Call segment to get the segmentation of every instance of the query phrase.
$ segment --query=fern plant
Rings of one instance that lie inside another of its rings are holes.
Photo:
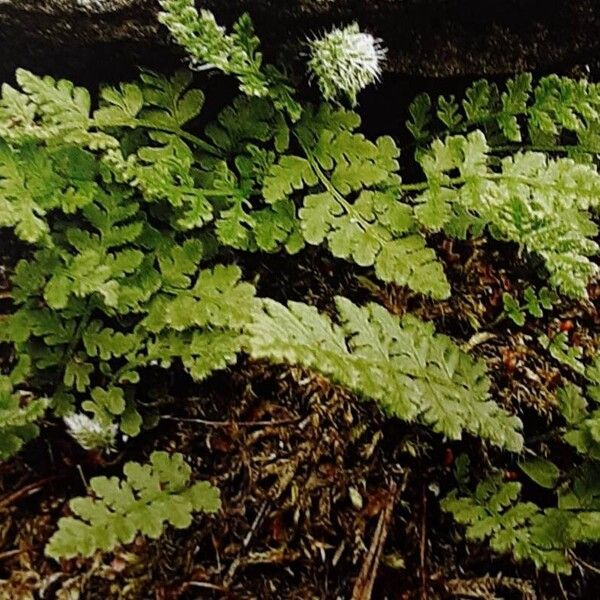
[[[428,248],[410,206],[397,201],[400,183],[398,175],[397,147],[390,137],[379,138],[375,144],[353,130],[360,124],[356,115],[343,111],[332,112],[326,105],[319,110],[306,109],[294,132],[302,153],[282,156],[269,169],[264,180],[262,192],[267,203],[284,201],[303,191],[302,205],[298,212],[301,232],[307,243],[314,244],[326,243],[334,256],[350,259],[362,266],[374,266],[376,273],[382,280],[408,286],[417,291],[439,298],[448,297],[449,286],[440,263],[432,250]]]
[[[178,75],[170,80],[145,74],[143,90],[134,86],[104,91],[106,104],[91,118],[79,101],[80,119],[71,123],[70,135],[64,132],[73,108],[67,104],[64,114],[58,112],[66,89],[73,100],[88,98],[87,93],[64,82],[37,78],[20,70],[18,77],[26,92],[4,92],[30,107],[30,122],[15,122],[10,139],[1,144],[0,171],[4,225],[13,227],[17,236],[35,246],[30,258],[19,261],[12,278],[15,309],[2,331],[3,340],[13,343],[19,356],[28,357],[32,368],[27,378],[38,390],[50,389],[53,411],[63,416],[79,406],[107,429],[115,421],[129,437],[139,432],[142,421],[135,402],[139,368],[158,362],[165,367],[178,359],[197,380],[233,361],[241,346],[239,327],[246,322],[253,303],[254,286],[240,281],[240,268],[218,264],[201,270],[201,262],[212,257],[210,237],[187,233],[212,217],[205,190],[196,186],[191,171],[190,151],[174,132],[197,113],[202,95],[187,88],[190,77]],[[144,146],[138,151],[129,130],[138,123],[146,136],[166,145]]]
[[[585,397],[580,388],[572,384],[566,385],[557,392],[561,411],[569,427],[564,436],[565,441],[576,449],[581,454],[595,460],[600,460],[600,410],[597,406],[600,402],[600,357],[598,354],[585,371],[587,384]]]
[[[333,323],[327,316],[304,304],[290,302],[287,307],[270,300],[263,300],[262,309],[247,328],[249,353],[253,356],[313,368],[367,398],[375,399],[387,414],[409,421],[418,420],[452,439],[458,439],[466,431],[515,452],[522,449],[521,424],[518,418],[507,414],[488,398],[489,383],[482,363],[473,360],[456,346],[449,337],[434,333],[433,327],[411,316],[398,319],[376,304],[360,307],[339,296],[336,301],[340,324]]]
[[[58,523],[58,528],[45,547],[45,553],[52,558],[70,558],[80,555],[86,557],[91,556],[98,550],[111,551],[120,545],[131,543],[137,534],[141,533],[151,538],[159,538],[167,523],[180,530],[189,527],[194,512],[216,513],[221,505],[219,491],[206,481],[190,484],[191,468],[184,462],[183,455],[176,453],[171,455],[161,451],[152,452],[149,463],[128,462],[123,469],[125,479],[96,477],[90,481],[91,496],[73,498],[68,504],[75,516],[62,517]]]
[[[597,228],[589,212],[598,208],[599,177],[595,166],[564,157],[548,158],[547,150],[561,150],[574,157],[594,151],[600,104],[598,86],[557,77],[543,78],[532,92],[532,76],[525,74],[507,82],[506,91],[501,94],[496,87],[481,80],[468,89],[461,106],[453,99],[439,98],[435,116],[444,127],[430,144],[429,128],[433,118],[430,97],[420,95],[411,106],[408,127],[422,145],[417,156],[427,180],[423,183],[403,184],[397,175],[397,151],[389,138],[383,137],[374,145],[353,132],[356,116],[322,116],[322,111],[306,107],[292,133],[301,151],[288,150],[289,131],[280,135],[276,154],[252,151],[250,160],[242,159],[243,166],[259,164],[258,170],[266,173],[262,194],[267,205],[303,195],[298,215],[304,240],[310,244],[326,242],[333,254],[366,266],[374,266],[379,277],[443,299],[450,290],[435,255],[426,247],[423,232],[443,230],[451,236],[464,237],[469,231],[478,234],[486,225],[495,237],[517,243],[528,253],[543,258],[553,286],[570,296],[585,297],[587,285],[599,272],[591,257],[598,254]],[[210,59],[210,51],[198,51],[199,32],[209,17],[207,12],[196,13],[191,0],[183,0],[187,8],[167,1],[162,19],[189,54],[226,72],[235,72],[244,84],[245,73],[260,73],[266,83],[269,79],[258,60],[248,72],[236,67],[236,60],[226,60],[229,50],[221,55],[225,63]],[[247,204],[247,197],[228,209],[229,225],[238,237],[255,223],[240,204]],[[292,208],[288,201],[274,209],[283,222],[277,237],[297,236],[298,228],[291,223]],[[278,96],[266,84],[250,93],[276,101]],[[577,143],[565,149],[558,143],[565,132],[576,134]],[[207,39],[227,39],[235,46],[237,38],[229,38],[223,32],[207,34]],[[529,138],[525,141],[519,120],[527,118]],[[499,164],[495,155],[499,151],[506,155]],[[394,199],[403,198],[401,211]],[[256,38],[248,45],[256,51]],[[333,73],[339,65],[332,65],[328,72]],[[212,52],[221,45],[216,40]],[[459,177],[448,176],[458,170]]]
[[[206,130],[225,162],[217,162],[219,173],[210,185],[226,189],[237,180],[244,192],[230,196],[217,222],[221,241],[241,248],[258,247],[269,252],[283,245],[291,252],[297,251],[304,243],[315,244],[326,242],[334,256],[350,259],[362,266],[374,266],[380,278],[441,298],[449,295],[449,285],[433,251],[428,248],[410,207],[397,203],[400,180],[398,176],[398,151],[392,139],[385,136],[373,143],[355,132],[361,121],[355,113],[325,105],[319,108],[294,104],[290,107],[289,85],[281,92],[282,73],[270,65],[263,66],[257,50],[257,43],[245,16],[239,20],[230,36],[214,25],[214,18],[206,11],[197,12],[192,0],[163,0],[162,21],[193,59],[237,76],[243,89],[253,97],[265,98],[267,102],[238,101],[220,115],[219,124]],[[257,205],[255,196],[263,198]]]
[[[437,139],[418,159],[427,178],[427,189],[415,198],[417,219],[426,227],[436,230],[442,229],[453,236],[463,237],[470,228],[479,231],[486,225],[495,237],[517,243],[526,251],[542,258],[550,275],[550,282],[568,296],[585,297],[587,284],[598,274],[598,266],[589,258],[598,254],[599,246],[595,240],[598,230],[590,212],[599,208],[600,176],[594,166],[580,163],[568,158],[552,158],[540,152],[520,152],[503,158],[499,163],[490,156],[490,149],[483,133],[477,130],[464,136],[450,136],[443,140]],[[448,175],[458,170],[458,177]]]
[[[522,305],[519,300],[508,293],[504,293],[502,297],[504,312],[516,325],[523,326],[526,320],[526,313],[536,318],[540,318],[544,315],[544,310],[550,310],[558,299],[557,295],[546,287],[542,287],[537,293],[533,287],[529,286],[524,290],[523,298],[525,303]]]
[[[428,94],[418,95],[409,107],[410,118],[407,122],[408,129],[420,144],[426,143],[440,133],[463,134],[476,129],[482,129],[496,152],[505,152],[524,146],[534,150],[562,152],[576,156],[583,154],[595,155],[600,149],[599,127],[600,121],[600,86],[596,83],[553,75],[542,77],[534,85],[531,74],[524,73],[507,80],[503,91],[495,84],[482,79],[475,82],[466,89],[464,96],[460,101],[454,96],[446,97],[440,96],[434,102]],[[569,144],[568,139],[575,140]]]
[[[176,359],[197,379],[231,363],[242,346],[240,331],[248,323],[254,303],[252,285],[241,282],[238,267],[217,265],[201,270],[202,260],[212,260],[219,244],[245,250],[297,252],[304,244],[326,244],[333,254],[373,268],[378,277],[442,299],[451,289],[434,252],[426,244],[425,232],[441,230],[456,235],[488,226],[496,236],[517,241],[528,251],[544,257],[553,283],[567,293],[580,296],[597,269],[589,257],[597,251],[589,209],[595,206],[600,179],[593,166],[532,152],[518,153],[495,162],[482,131],[435,140],[418,158],[427,179],[421,183],[403,183],[398,173],[398,148],[389,136],[372,142],[356,131],[360,122],[356,113],[327,105],[291,110],[281,91],[282,73],[263,65],[246,18],[229,34],[217,26],[210,15],[166,0],[163,20],[197,60],[237,76],[250,97],[236,99],[199,138],[185,127],[202,109],[203,93],[190,87],[190,74],[179,73],[169,79],[144,71],[139,83],[103,88],[99,110],[90,113],[90,93],[69,83],[18,71],[19,90],[4,85],[0,107],[3,125],[0,158],[0,183],[3,224],[36,247],[31,260],[20,261],[13,278],[16,311],[10,317],[3,337],[16,345],[18,353],[30,357],[35,385],[47,388],[58,371],[61,379],[51,392],[53,409],[61,416],[79,407],[107,427],[116,420],[127,435],[138,433],[142,422],[135,403],[139,367],[157,363],[167,368]],[[455,437],[462,427],[455,423],[440,428]],[[416,412],[431,410],[417,402]]]
[[[370,141],[359,130],[360,116],[340,105],[300,103],[284,70],[264,63],[249,17],[242,16],[228,33],[208,11],[197,11],[192,0],[161,0],[161,20],[187,51],[195,68],[214,68],[237,78],[242,93],[209,124],[199,124],[204,97],[187,71],[168,78],[144,70],[137,82],[102,88],[97,104],[90,92],[69,82],[17,71],[17,89],[4,84],[0,101],[0,224],[30,246],[11,276],[13,308],[0,332],[1,339],[13,345],[17,368],[0,379],[0,458],[10,456],[37,432],[36,425],[48,405],[55,416],[65,416],[70,432],[86,449],[114,447],[117,428],[127,436],[137,435],[143,425],[141,376],[146,368],[180,366],[198,381],[233,363],[242,348],[254,357],[308,367],[376,402],[390,415],[425,424],[452,440],[467,432],[515,453],[522,450],[521,421],[491,401],[485,368],[430,325],[408,315],[400,320],[374,304],[361,307],[338,297],[336,321],[306,305],[255,299],[255,288],[231,261],[232,251],[298,253],[306,244],[324,246],[333,255],[374,271],[376,277],[438,300],[451,296],[451,286],[428,239],[434,232],[457,238],[487,234],[519,245],[522,255],[543,260],[551,285],[567,296],[584,297],[598,270],[595,213],[599,205],[600,180],[593,157],[598,145],[598,87],[557,77],[541,79],[534,89],[528,74],[510,80],[504,93],[484,81],[472,85],[462,103],[440,97],[433,115],[431,99],[421,96],[411,107],[410,129],[419,141],[416,159],[423,181],[404,181],[400,172],[398,147],[389,135]],[[561,572],[570,569],[567,554],[577,542],[598,539],[596,476],[598,418],[575,387],[566,386],[560,394],[568,429],[563,439],[582,456],[576,471],[563,474],[559,468],[522,463],[525,472],[558,492],[558,506],[547,508],[519,500],[520,487],[494,478],[469,494],[464,487],[444,503],[477,538],[491,537],[493,546]],[[127,464],[124,481],[96,477],[91,484],[95,498],[76,499],[46,550],[50,557],[87,555],[130,542],[138,532],[159,536],[166,520],[177,527],[187,526],[195,509],[218,510],[218,493],[206,484],[189,485],[190,474],[181,457],[157,453],[149,465]],[[554,356],[582,369],[579,358],[558,340]],[[598,401],[598,364],[587,370],[589,400]],[[540,307],[530,298],[529,311],[539,314]],[[345,90],[354,101],[358,86]]]
[[[470,492],[463,476],[459,480],[459,488],[451,492],[442,502],[442,509],[452,513],[458,523],[467,525],[466,534],[469,539],[480,540],[488,539],[492,549],[498,552],[511,552],[517,560],[530,559],[538,566],[557,573],[571,573],[577,544],[597,543],[600,538],[600,432],[600,410],[588,408],[588,402],[575,384],[569,384],[558,390],[559,407],[566,424],[562,432],[562,439],[576,450],[580,459],[577,463],[562,470],[549,459],[538,457],[527,459],[520,465],[525,474],[538,485],[555,491],[557,499],[556,506],[541,507],[533,502],[521,500],[522,483],[503,480],[502,474],[497,473],[479,483],[474,492]],[[600,401],[600,358],[598,354],[586,370],[588,399],[594,404]]]
[[[492,549],[500,553],[511,552],[517,560],[530,559],[537,565],[558,573],[570,573],[571,567],[566,551],[574,547],[577,540],[577,533],[569,517],[573,516],[578,520],[578,515],[567,515],[557,509],[542,510],[535,503],[518,501],[522,486],[519,482],[504,482],[501,475],[496,475],[479,483],[474,493],[461,496],[455,491],[443,500],[441,505],[444,510],[451,512],[458,523],[467,525],[466,534],[468,539],[477,540],[488,539]]]
[[[583,353],[582,348],[575,345],[570,345],[567,332],[560,332],[550,338],[545,334],[538,335],[538,341],[544,349],[547,349],[552,357],[561,363],[566,365],[571,368],[574,372],[582,374],[585,372],[585,367],[581,360]]]

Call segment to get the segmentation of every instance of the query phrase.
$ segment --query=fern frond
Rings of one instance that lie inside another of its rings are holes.
[[[39,77],[23,69],[18,69],[16,73],[17,82],[28,95],[30,102],[34,105],[43,125],[47,125],[51,128],[57,127],[63,130],[75,129],[86,130],[90,123],[90,115],[91,101],[89,93],[85,88],[75,86],[68,80],[56,80],[49,76]]]
[[[431,426],[434,430],[454,439],[460,438],[463,431],[475,434],[499,446],[518,451],[522,446],[519,419],[509,415],[488,399],[489,383],[482,363],[473,361],[447,337],[434,332],[433,327],[413,317],[395,318],[384,309],[374,304],[361,308],[338,296],[336,301],[339,317],[338,325],[312,307],[291,301],[287,307],[270,300],[263,300],[262,308],[247,328],[249,353],[254,357],[300,365],[317,370],[368,399],[374,399],[389,414],[408,421],[417,420]]]
[[[493,476],[479,483],[475,492],[469,495],[461,496],[455,491],[441,501],[442,509],[452,513],[458,523],[467,525],[466,533],[467,539],[478,540],[488,539],[492,549],[500,553],[512,552],[517,560],[531,560],[539,567],[557,573],[570,573],[572,568],[567,556],[567,551],[576,545],[579,516],[575,513],[552,508],[543,510],[531,502],[520,502],[521,484],[517,482],[503,482],[500,476]]]
[[[595,167],[564,158],[553,159],[542,153],[526,152],[503,158],[498,168],[494,167],[489,155],[487,140],[480,130],[464,136],[453,136],[433,142],[430,149],[421,155],[419,160],[427,178],[428,189],[416,198],[416,218],[429,229],[452,228],[452,221],[457,218],[459,209],[473,215],[489,226],[492,234],[499,238],[516,242],[528,251],[542,257],[550,274],[550,282],[566,294],[573,296],[585,296],[587,284],[598,273],[598,267],[589,259],[600,250],[595,238],[597,229],[588,210],[599,206],[600,176]],[[455,169],[460,174],[456,177],[449,176]]]
[[[255,34],[251,18],[245,13],[234,24],[232,33],[227,33],[224,27],[218,25],[213,14],[205,9],[198,11],[193,0],[159,0],[164,12],[159,13],[159,19],[169,30],[176,42],[184,48],[197,68],[215,68],[226,74],[234,75],[240,83],[240,89],[247,95],[261,97],[271,96],[277,107],[286,110],[295,121],[300,115],[300,105],[292,98],[292,90],[283,75],[272,65],[263,66],[262,55],[258,50],[260,43]]]
[[[153,332],[159,332],[165,329],[181,331],[194,325],[199,327],[210,325],[217,327],[239,328],[246,324],[255,305],[254,288],[251,284],[241,281],[241,270],[234,266],[217,265],[214,269],[201,271],[192,289],[182,291],[171,297],[167,295],[157,296],[148,309],[148,315],[142,322],[142,326]]]
[[[411,207],[398,201],[400,179],[397,174],[398,166],[398,150],[390,137],[381,137],[374,143],[354,131],[360,122],[357,115],[343,110],[335,111],[323,105],[318,111],[306,110],[294,133],[300,143],[304,156],[286,155],[270,167],[263,183],[262,193],[267,202],[272,203],[295,197],[297,192],[302,195],[302,206],[298,213],[302,235],[309,244],[319,244],[326,241],[333,255],[351,260],[362,266],[374,266],[376,274],[385,281],[392,281],[437,298],[445,298],[449,293],[449,286],[440,263],[419,232]]]
[[[101,106],[93,115],[95,125],[102,127],[134,127],[143,126],[177,130],[199,115],[204,103],[204,93],[196,88],[191,88],[192,74],[188,71],[179,70],[170,78],[145,70],[141,75],[139,84],[127,83],[114,87],[106,86],[101,91]]]
[[[98,189],[92,178],[97,173],[94,158],[86,151],[69,144],[62,148],[51,150],[29,142],[19,147],[14,148],[0,138],[0,226],[13,227],[19,238],[30,243],[47,243],[48,226],[45,217],[56,208],[67,213],[72,213],[90,203]]]
[[[96,550],[111,551],[119,545],[131,543],[138,533],[157,539],[162,533],[167,523],[179,529],[188,527],[191,523],[193,513],[200,511],[211,513],[217,512],[220,507],[219,491],[207,482],[190,483],[191,469],[184,461],[183,456],[177,453],[170,455],[165,452],[157,451],[152,453],[149,464],[130,462],[123,468],[125,479],[96,477],[91,480],[90,486],[93,496],[74,498],[68,503],[75,516],[60,518],[57,529],[45,548],[46,555],[55,558],[70,558],[80,555],[85,557],[93,555]]]
[[[14,378],[4,375],[0,375],[0,459],[4,460],[15,454],[29,441],[37,437],[39,430],[36,424],[43,416],[49,402],[45,399],[33,399],[28,393],[22,393],[15,389]]]
[[[174,134],[150,129],[156,126],[179,127],[193,114],[197,94],[188,90],[189,78],[151,79],[147,75],[143,101],[137,88],[125,87],[105,119],[121,120],[124,128],[142,128],[154,146],[142,145],[123,162],[134,158],[136,171],[131,177],[113,157],[123,151],[103,148],[91,151],[53,139],[47,142],[21,144],[0,142],[0,204],[4,203],[3,224],[13,227],[20,236],[38,245],[28,260],[19,261],[12,279],[15,310],[7,319],[1,338],[14,344],[17,355],[31,358],[33,388],[57,385],[51,393],[53,410],[61,416],[84,410],[103,428],[118,426],[128,436],[138,435],[143,420],[136,407],[136,387],[141,366],[179,361],[198,379],[234,362],[241,346],[240,330],[253,306],[254,287],[241,281],[239,268],[218,266],[210,271],[199,270],[205,251],[202,234],[184,238],[177,231],[197,227],[212,218],[212,204],[195,179],[193,168],[195,159],[187,144]],[[117,105],[130,116],[114,116]],[[151,203],[160,208],[152,211],[146,206]],[[117,129],[116,120],[106,127]],[[135,141],[127,147],[135,151]],[[146,327],[154,321],[155,329]]]
[[[557,391],[559,409],[567,424],[566,430],[562,435],[563,440],[575,448],[582,460],[569,461],[566,473],[550,460],[540,456],[529,458],[520,464],[521,470],[534,482],[544,488],[555,490],[558,498],[557,506],[543,509],[531,502],[520,501],[522,483],[504,481],[499,473],[479,482],[474,492],[469,492],[463,474],[457,473],[460,490],[453,490],[442,502],[442,509],[452,513],[457,522],[467,526],[466,534],[469,539],[481,540],[488,539],[493,550],[504,553],[510,551],[517,560],[531,560],[539,567],[558,573],[570,573],[572,569],[570,555],[577,544],[597,544],[600,540],[600,411],[590,407],[581,389],[573,384],[567,384]],[[600,381],[597,357],[586,370],[589,400],[595,401],[596,386]]]
[[[560,411],[569,427],[563,437],[566,442],[572,446],[581,454],[595,460],[600,460],[600,409],[597,405],[600,400],[600,355],[596,355],[591,364],[586,368],[584,373],[589,385],[584,390],[570,382],[557,390]]]
[[[0,137],[8,142],[20,144],[37,140],[79,144],[86,147],[103,148],[115,147],[119,144],[111,134],[94,130],[90,113],[91,99],[87,89],[76,86],[68,80],[56,80],[48,76],[40,77],[24,69],[17,69],[16,80],[20,89],[16,89],[7,84],[2,85],[0,103]]]
[[[524,73],[507,80],[504,91],[500,91],[497,85],[484,80],[478,80],[468,87],[462,100],[440,97],[435,103],[425,94],[418,96],[410,106],[411,119],[407,123],[408,128],[420,144],[431,139],[432,133],[463,133],[476,129],[484,130],[493,147],[503,147],[513,144],[527,145],[540,150],[567,152],[576,156],[582,153],[596,154],[600,149],[600,86],[596,83],[553,75],[543,77],[533,85],[532,74]],[[575,142],[564,142],[574,136]]]

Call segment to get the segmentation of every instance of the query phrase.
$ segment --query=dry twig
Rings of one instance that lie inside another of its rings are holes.
[[[352,600],[370,600],[378,570],[378,567],[392,517],[397,496],[403,492],[406,486],[408,475],[406,471],[399,493],[396,482],[392,482],[389,492],[388,500],[383,510],[380,515],[373,537],[371,544],[353,588]]]

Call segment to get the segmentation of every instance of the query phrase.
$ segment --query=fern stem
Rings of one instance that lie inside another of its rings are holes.
[[[158,126],[155,124],[141,120],[137,123],[141,126],[146,128],[173,134],[178,136],[193,144],[198,148],[216,156],[221,156],[221,154],[217,148],[199,137],[192,134],[180,128],[170,127],[163,125]]]
[[[216,197],[230,197],[236,195],[237,191],[239,194],[239,190],[233,189],[227,190],[211,189],[209,190],[201,190],[205,196]]]
[[[179,130],[176,134],[193,144],[198,148],[204,150],[204,151],[216,156],[221,156],[221,153],[216,147],[202,139],[190,133],[183,130]]]
[[[94,308],[94,303],[90,300],[87,305],[86,310],[82,317],[72,338],[67,348],[63,357],[63,362],[65,366],[70,359],[82,338],[83,332],[91,320],[91,316]]]
[[[89,323],[95,306],[91,299],[88,302],[85,312],[82,316],[80,321],[67,347],[64,352],[61,360],[57,365],[57,367],[61,373],[60,382],[54,391],[54,395],[60,394],[66,390],[63,378],[66,367],[74,354],[77,347],[82,338],[83,332]]]
[[[502,173],[488,173],[484,175],[481,175],[481,179],[486,179],[491,181],[500,180],[511,179],[515,181],[529,185],[539,183],[538,179],[533,177],[519,176],[514,175],[508,176]],[[399,185],[400,190],[407,192],[416,191],[422,191],[427,189],[431,184],[427,181],[422,182],[412,183]],[[459,176],[453,178],[449,178],[443,183],[443,187],[449,187],[462,185],[466,183],[466,178]],[[510,147],[504,147],[508,149]]]
[[[429,186],[429,182],[425,181],[425,182],[412,183],[406,184],[400,184],[400,189],[404,191],[421,191],[428,188]]]
[[[517,144],[513,145],[505,145],[491,146],[491,150],[494,152],[513,152],[517,151],[524,152],[564,152],[566,153],[571,151],[575,148],[581,150],[581,146],[557,145],[522,145]],[[584,152],[593,152],[584,148]]]

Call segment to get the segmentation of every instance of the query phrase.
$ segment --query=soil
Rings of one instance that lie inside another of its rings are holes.
[[[241,356],[237,365],[198,385],[177,369],[145,374],[149,407],[159,408],[163,417],[154,428],[122,445],[116,454],[101,456],[81,450],[54,420],[44,423],[44,433],[17,458],[0,465],[0,599],[263,599],[393,599],[482,598],[597,599],[600,582],[593,551],[581,551],[580,558],[594,568],[579,566],[570,577],[559,578],[490,552],[485,545],[466,543],[450,517],[439,510],[439,500],[455,485],[452,473],[457,455],[468,452],[476,473],[490,463],[504,465],[508,479],[522,477],[512,457],[493,452],[471,437],[451,444],[421,427],[383,418],[378,409],[316,375],[298,368],[276,367]],[[553,332],[568,320],[575,325],[570,335],[591,354],[600,340],[600,285],[590,285],[590,302],[563,303],[520,330],[500,318],[502,293],[522,290],[539,276],[510,245],[475,240],[458,243],[432,238],[454,288],[450,300],[436,303],[393,285],[380,285],[368,270],[361,270],[313,249],[296,256],[236,256],[247,278],[257,280],[259,294],[281,300],[303,300],[328,311],[338,293],[360,302],[377,301],[396,314],[413,312],[466,345],[487,363],[496,399],[523,419],[529,432],[546,429],[555,417],[555,388],[574,376],[535,345],[534,331]],[[138,539],[127,548],[89,560],[55,562],[44,557],[43,549],[60,516],[68,513],[68,498],[85,493],[85,482],[97,474],[118,474],[127,460],[145,460],[155,448],[184,452],[197,479],[208,479],[222,490],[223,510],[215,517],[198,516],[187,531],[170,529],[158,540]],[[572,43],[573,29],[556,42],[563,49],[548,62],[507,64],[504,49],[509,40],[498,35],[492,49],[468,33],[478,22],[463,17],[464,26],[453,43],[472,50],[464,55],[451,51],[443,60],[434,57],[439,39],[418,39],[424,69],[385,78],[385,84],[360,97],[365,130],[370,134],[391,133],[406,142],[403,126],[408,101],[418,92],[448,93],[462,89],[472,75],[513,71],[528,63],[540,72],[587,73],[599,80],[594,53]],[[86,85],[132,77],[140,64],[169,71],[177,65],[177,57],[152,44],[136,42],[79,47],[57,46],[44,57],[23,47],[13,46],[42,72],[71,77]],[[3,235],[0,268],[0,296],[10,288],[7,275],[23,250]],[[215,106],[232,90],[211,79]],[[2,66],[4,79],[10,79],[15,54]],[[473,338],[476,328],[487,332],[485,338]],[[2,312],[11,309],[8,301],[0,299]]]

